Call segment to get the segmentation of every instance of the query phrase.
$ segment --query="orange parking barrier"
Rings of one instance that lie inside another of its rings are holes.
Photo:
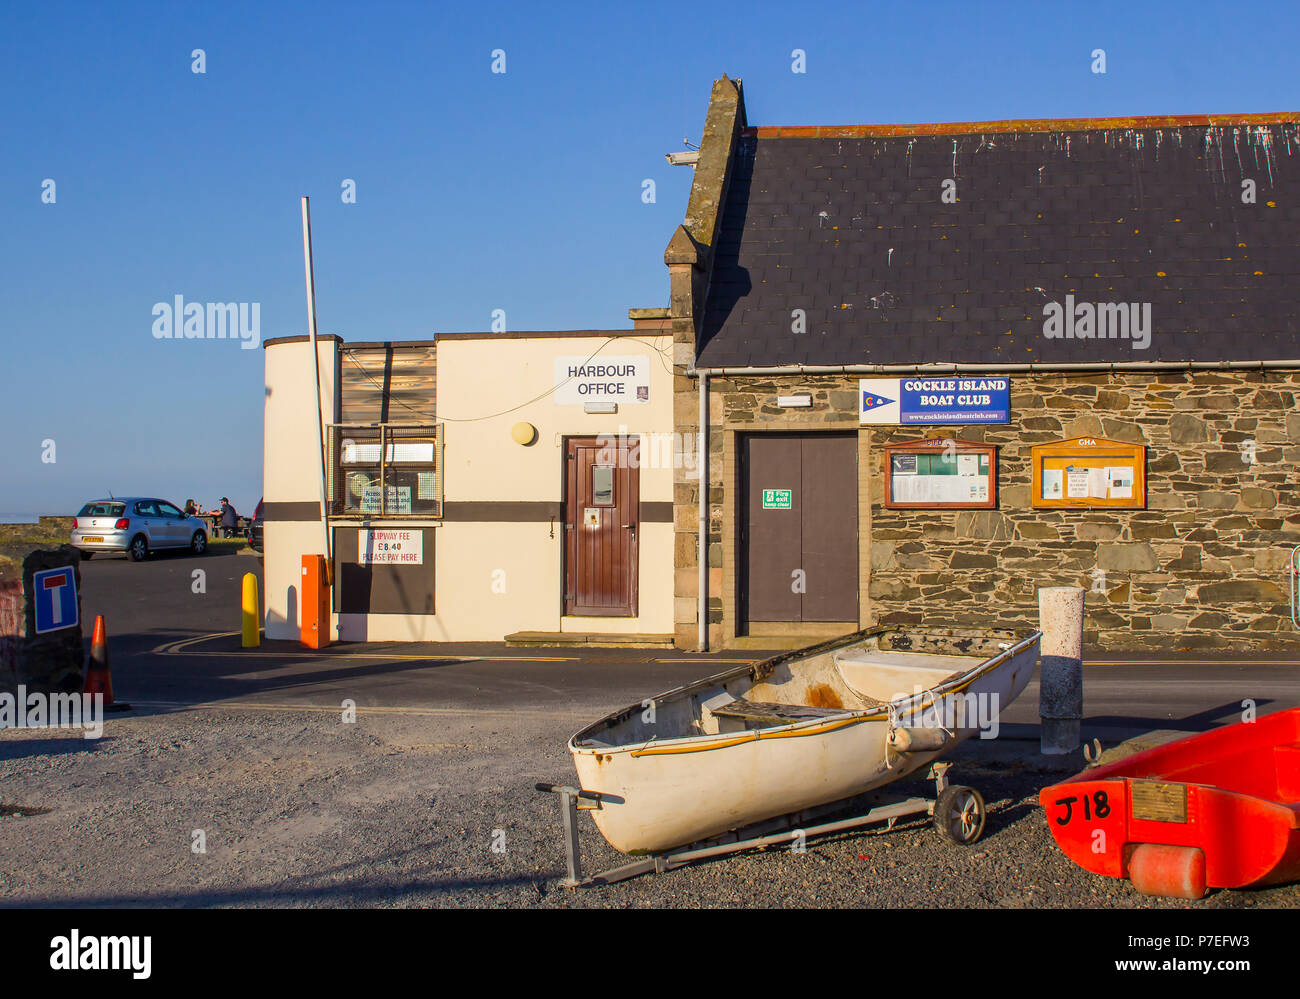
[[[301,581],[301,614],[300,643],[306,648],[319,649],[330,645],[331,618],[330,585],[327,560],[324,555],[303,555]]]

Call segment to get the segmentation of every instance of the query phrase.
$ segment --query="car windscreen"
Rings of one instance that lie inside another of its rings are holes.
[[[125,507],[123,503],[101,502],[97,503],[87,503],[78,513],[77,517],[120,517],[124,511]]]

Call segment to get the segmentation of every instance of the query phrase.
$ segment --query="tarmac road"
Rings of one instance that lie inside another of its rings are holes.
[[[767,653],[745,650],[702,655],[663,649],[514,649],[498,643],[431,645],[389,643],[332,647],[317,654],[290,642],[266,642],[254,653],[238,649],[240,585],[244,572],[260,572],[260,560],[246,555],[157,554],[144,563],[98,558],[83,566],[83,618],[87,643],[95,614],[106,616],[116,691],[125,700],[189,703],[239,700],[288,705],[335,705],[347,696],[362,705],[465,709],[560,708],[590,711],[593,717],[743,661],[763,658]],[[1261,713],[1300,705],[1300,661],[1285,655],[1198,653],[1097,654],[1085,668],[1085,728],[1112,736],[1157,728],[1203,729],[1239,715],[1245,698],[1255,701]],[[1037,723],[1037,681],[1002,716],[1009,726]],[[203,571],[205,592],[194,593],[194,571]],[[223,632],[229,637],[194,641]]]

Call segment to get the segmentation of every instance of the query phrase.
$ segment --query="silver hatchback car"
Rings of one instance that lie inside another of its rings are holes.
[[[195,554],[204,554],[208,545],[208,527],[204,521],[196,517],[188,517],[173,504],[156,498],[128,497],[96,500],[84,505],[74,519],[70,543],[82,553],[83,558],[90,558],[95,554],[125,554],[133,561],[143,561],[152,549],[188,548]]]

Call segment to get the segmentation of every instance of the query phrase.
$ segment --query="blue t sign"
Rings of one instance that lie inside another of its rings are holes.
[[[72,566],[65,566],[59,568],[37,571],[33,575],[33,589],[35,632],[39,634],[77,626],[79,622],[77,597]]]

